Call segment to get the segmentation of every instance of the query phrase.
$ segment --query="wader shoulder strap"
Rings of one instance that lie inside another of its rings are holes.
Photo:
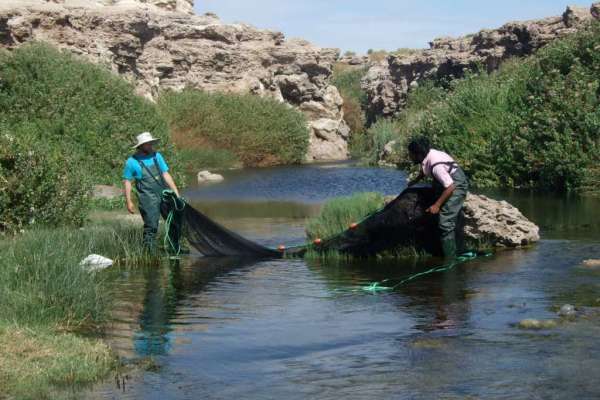
[[[153,174],[151,170],[147,167],[143,161],[136,156],[133,157],[138,161],[138,162],[142,168],[146,170],[147,172],[153,179],[157,184],[161,186],[166,187],[166,182],[165,184],[164,179],[160,173],[160,168],[157,161],[156,156],[154,154],[153,159],[154,164],[159,172],[160,180]]]
[[[433,170],[436,166],[441,165],[446,165],[450,167],[448,172],[450,175],[458,169],[459,167],[458,163],[454,161],[449,161],[447,162],[438,162],[433,164],[430,168],[432,174],[433,174]]]

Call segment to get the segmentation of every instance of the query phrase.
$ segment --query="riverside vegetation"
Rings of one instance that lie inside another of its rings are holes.
[[[559,191],[597,192],[600,179],[600,171],[597,166],[600,156],[600,82],[597,77],[600,70],[600,24],[594,23],[589,28],[552,43],[525,59],[515,59],[504,63],[498,71],[490,73],[481,71],[468,74],[465,78],[447,82],[428,82],[410,93],[408,107],[398,119],[377,123],[369,130],[372,143],[367,152],[370,160],[376,160],[381,152],[383,143],[396,139],[397,160],[405,167],[409,163],[402,151],[410,135],[426,135],[438,147],[456,156],[477,186],[529,187]]]
[[[8,394],[21,398],[50,398],[48,386],[90,382],[107,373],[117,363],[107,347],[98,340],[82,338],[80,332],[99,329],[110,313],[110,290],[102,275],[83,272],[77,263],[86,255],[94,251],[125,263],[142,257],[138,227],[92,223],[88,221],[90,185],[97,183],[116,184],[133,135],[148,129],[163,140],[161,148],[176,172],[185,169],[183,161],[203,160],[191,167],[244,165],[248,166],[300,162],[305,156],[308,140],[307,124],[300,113],[275,101],[248,96],[211,94],[189,89],[181,93],[164,93],[156,105],[135,95],[132,85],[104,69],[42,44],[30,44],[0,55],[0,233],[4,236],[0,243],[0,383]],[[596,26],[550,45],[528,59],[507,62],[497,73],[472,73],[464,79],[442,84],[435,82],[424,83],[410,94],[408,107],[398,120],[379,121],[368,128],[362,151],[374,160],[388,141],[396,139],[399,146],[412,134],[428,135],[436,145],[456,155],[478,185],[528,186],[561,190],[597,190],[600,174],[598,167],[599,104],[600,28]],[[325,206],[331,216],[324,222],[312,222],[309,230],[322,238],[379,207],[381,201],[371,194]],[[347,121],[360,128],[361,112],[360,72],[352,71],[335,77],[349,103]],[[351,215],[342,216],[342,208],[351,209]]]
[[[104,222],[84,229],[60,228],[35,229],[0,241],[0,369],[0,385],[3,389],[3,394],[21,399],[59,398],[60,394],[55,389],[93,382],[105,376],[118,365],[118,360],[107,345],[98,339],[84,337],[80,334],[102,330],[102,324],[108,320],[113,304],[109,283],[101,273],[90,273],[78,265],[81,259],[91,253],[106,254],[122,264],[148,261],[141,247],[141,233],[139,227],[124,223],[112,223]]]
[[[85,338],[80,334],[101,330],[112,309],[110,287],[101,273],[91,274],[81,269],[79,262],[90,253],[103,254],[121,264],[143,264],[159,262],[143,253],[140,227],[126,223],[90,221],[89,212],[100,203],[90,198],[92,184],[118,184],[121,179],[121,170],[134,135],[147,130],[162,139],[160,148],[176,173],[184,170],[185,161],[195,159],[194,168],[241,162],[245,165],[255,165],[299,162],[305,155],[308,139],[306,122],[300,113],[276,102],[249,96],[215,95],[189,90],[179,94],[165,93],[157,105],[136,95],[132,85],[104,68],[43,44],[36,43],[0,53],[0,221],[0,383],[5,395],[21,398],[56,398],[52,387],[92,382],[108,373],[118,361],[101,340]],[[188,134],[194,129],[199,133],[214,132],[222,136],[204,136],[198,140],[210,145],[211,151],[186,146],[185,151],[178,150],[171,135],[170,126],[185,127]],[[208,112],[195,114],[195,109],[182,107],[188,100],[193,106]]]
[[[309,134],[306,120],[301,113],[274,99],[264,98],[248,94],[244,95],[219,93],[209,93],[197,90],[188,89],[181,92],[167,92],[160,97],[158,105],[161,113],[169,123],[173,133],[173,140],[181,150],[189,168],[195,171],[202,167],[227,167],[237,164],[249,167],[299,163],[303,161],[308,148],[308,140]]]
[[[366,105],[367,99],[366,93],[361,88],[361,80],[366,72],[365,67],[357,67],[339,63],[334,66],[331,80],[333,85],[337,87],[344,101],[343,107],[344,119],[352,133],[350,140],[350,151],[352,156],[356,156],[356,147],[361,145],[364,140],[366,122],[364,109]]]
[[[120,182],[121,169],[125,159],[131,152],[130,144],[134,135],[143,131],[150,131],[161,140],[160,149],[182,181],[185,167],[190,171],[208,167],[253,166],[297,163],[303,160],[307,151],[309,134],[306,121],[301,113],[277,101],[248,95],[212,94],[190,89],[179,93],[164,92],[156,105],[136,95],[132,85],[104,68],[81,60],[74,56],[43,44],[29,44],[10,52],[0,52],[0,157],[0,231],[12,232],[37,224],[59,224],[82,225],[89,207],[89,192],[92,184],[114,184]]]

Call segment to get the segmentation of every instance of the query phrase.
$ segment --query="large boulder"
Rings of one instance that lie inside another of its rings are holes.
[[[420,81],[427,79],[450,79],[463,77],[465,72],[482,65],[489,71],[497,69],[502,62],[511,57],[529,55],[550,42],[576,31],[595,18],[600,18],[600,2],[589,8],[569,6],[561,16],[522,22],[510,22],[497,29],[483,30],[475,34],[457,38],[446,37],[434,39],[428,49],[390,54],[384,61],[372,65],[360,84],[368,95],[367,113],[371,121],[381,117],[390,117],[398,115],[405,107],[409,91]]]
[[[515,248],[530,245],[540,240],[539,227],[530,221],[515,207],[505,201],[498,201],[482,195],[477,195],[469,193],[464,204],[464,237],[469,241],[487,244],[494,247],[502,247]]]
[[[303,40],[286,40],[280,32],[258,29],[246,24],[227,24],[220,21],[214,14],[192,15],[193,0],[2,0],[0,4],[0,48],[12,49],[31,41],[43,41],[70,51],[96,63],[103,64],[135,84],[139,94],[153,100],[164,89],[180,90],[188,86],[204,90],[254,94],[274,98],[287,103],[305,113],[310,129],[310,145],[306,160],[338,160],[348,158],[348,131],[343,119],[342,100],[336,88],[328,83],[332,68],[339,55],[339,50],[316,47]]]

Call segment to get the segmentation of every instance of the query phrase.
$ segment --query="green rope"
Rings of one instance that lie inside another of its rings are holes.
[[[172,201],[172,206],[166,218],[165,223],[165,234],[163,244],[166,249],[170,248],[174,253],[177,258],[181,252],[181,247],[180,242],[178,239],[176,245],[170,235],[171,226],[175,217],[176,212],[181,212],[185,208],[186,204],[185,200],[181,197],[177,197],[172,190],[163,190],[162,195],[163,201]]]
[[[386,279],[382,281],[371,283],[370,285],[362,287],[362,290],[371,293],[390,291],[394,290],[399,287],[420,277],[436,273],[449,271],[456,267],[456,266],[480,257],[486,257],[491,255],[491,253],[480,255],[474,252],[468,252],[457,257],[449,263],[441,266],[434,267],[425,271],[411,275],[394,285],[390,286],[383,285],[391,279]]]

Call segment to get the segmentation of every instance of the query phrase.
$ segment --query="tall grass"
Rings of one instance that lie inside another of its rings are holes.
[[[490,73],[476,71],[448,84],[448,93],[436,97],[424,107],[409,107],[396,122],[399,139],[414,135],[427,135],[436,146],[456,157],[477,186],[535,187],[560,191],[587,190],[597,182],[595,168],[600,160],[600,82],[597,75],[600,70],[600,24],[595,23],[587,29],[548,45],[529,58],[511,60],[504,63],[498,71]],[[415,91],[409,95],[409,103],[421,96],[426,92]]]
[[[209,150],[219,152],[231,161],[240,162],[245,166],[262,166],[280,164],[298,163],[304,160],[308,146],[309,133],[306,120],[300,112],[276,100],[257,96],[222,93],[212,93],[191,89],[187,89],[179,93],[167,92],[159,98],[159,107],[163,116],[169,121],[175,143],[189,153],[187,157],[191,159],[194,151],[204,155]],[[205,166],[196,164],[196,169]]]
[[[79,333],[98,331],[109,318],[113,304],[112,290],[106,274],[91,271],[79,265],[82,259],[92,253],[103,255],[112,259],[118,264],[158,262],[157,258],[146,253],[142,245],[142,231],[140,227],[126,222],[107,221],[79,229],[68,228],[36,229],[0,240],[0,383],[3,393],[16,398],[55,398],[53,386],[92,382],[106,375],[115,365],[116,359],[106,344],[99,340],[82,338]]]
[[[78,264],[84,257],[92,253],[101,254],[122,263],[126,260],[142,260],[146,257],[142,247],[140,228],[124,224],[114,224],[80,229],[71,229],[67,228],[31,230],[22,235],[0,242],[0,320],[15,322],[20,324],[50,326],[62,329],[71,330],[96,325],[106,320],[110,309],[111,301],[110,288],[100,274],[90,274]]]
[[[373,212],[381,208],[384,204],[384,196],[378,193],[359,193],[351,196],[340,197],[329,200],[323,207],[319,215],[308,222],[306,229],[307,234],[310,239],[320,238],[325,239],[347,230],[351,223],[357,223]]]

